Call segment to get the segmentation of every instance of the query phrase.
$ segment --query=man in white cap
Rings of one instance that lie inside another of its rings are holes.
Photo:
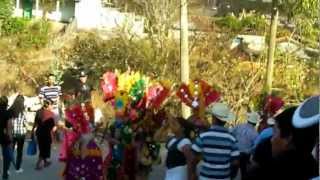
[[[232,134],[234,135],[238,142],[237,143],[240,153],[240,168],[242,177],[245,177],[246,173],[246,168],[247,164],[249,161],[252,150],[254,145],[254,141],[258,135],[257,131],[255,127],[256,125],[260,120],[260,115],[256,112],[250,112],[252,113],[248,113],[248,118],[246,123],[238,125],[232,130]]]
[[[207,131],[200,134],[196,141],[192,146],[192,150],[194,151],[196,155],[200,155],[203,161],[200,167],[200,175],[199,180],[207,180],[211,179],[220,180],[228,180],[235,177],[236,173],[238,169],[239,161],[238,162],[239,153],[235,138],[229,131],[226,127],[224,127],[226,123],[234,120],[235,116],[227,105],[222,103],[215,103],[209,110],[212,116],[213,124]],[[191,174],[196,172],[195,164],[198,162],[193,162],[193,166],[189,170]]]

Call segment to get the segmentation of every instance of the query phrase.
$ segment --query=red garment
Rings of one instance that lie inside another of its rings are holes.
[[[41,121],[43,122],[49,119],[54,119],[54,113],[52,111],[45,109],[42,111],[42,116]]]
[[[264,109],[264,113],[270,114],[271,116],[275,114],[278,110],[284,106],[284,102],[281,98],[273,96],[272,97],[271,95],[266,97]]]
[[[124,171],[127,177],[131,180],[135,180],[136,173],[137,157],[137,152],[135,146],[131,145],[129,145],[125,148],[124,153]]]
[[[72,105],[71,107],[67,108],[65,112],[66,114],[67,121],[71,123],[72,126],[75,131],[80,134],[84,134],[90,132],[89,123],[90,122],[86,120],[84,113],[81,106],[79,105]]]

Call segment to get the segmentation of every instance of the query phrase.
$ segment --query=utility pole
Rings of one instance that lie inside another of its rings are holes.
[[[273,0],[272,5],[271,23],[270,28],[270,35],[268,53],[267,72],[266,86],[265,86],[267,94],[270,95],[272,92],[273,71],[274,67],[274,56],[276,45],[276,38],[278,21],[278,17],[279,13],[277,5],[277,0]]]
[[[180,16],[180,48],[181,68],[181,79],[182,83],[184,83],[188,84],[189,82],[189,59],[188,36],[188,6],[187,1],[189,0],[180,0],[181,13]],[[185,105],[182,102],[182,115],[184,118],[188,118],[190,115],[190,108],[189,108]]]

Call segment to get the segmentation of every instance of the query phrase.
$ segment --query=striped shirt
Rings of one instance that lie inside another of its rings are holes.
[[[53,101],[55,105],[58,103],[59,97],[60,96],[62,95],[61,91],[61,87],[59,86],[45,86],[41,88],[39,93],[39,97],[44,99],[51,100]]]
[[[231,162],[239,157],[239,152],[236,144],[236,140],[234,136],[229,132],[227,128],[221,126],[217,126],[213,125],[208,131],[201,133],[192,146],[192,149],[197,152],[202,154],[203,160],[200,169],[200,180],[206,179],[217,180],[229,180],[231,177]]]
[[[20,113],[18,116],[18,117],[12,119],[13,129],[13,136],[24,135],[27,133],[26,125],[26,121],[27,121],[26,117],[24,113]]]

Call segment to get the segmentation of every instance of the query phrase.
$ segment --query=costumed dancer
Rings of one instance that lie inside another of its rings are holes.
[[[80,105],[76,104],[71,106],[66,109],[66,116],[67,120],[71,125],[71,129],[65,129],[65,140],[63,143],[60,153],[60,160],[64,160],[66,162],[66,166],[63,175],[65,180],[77,180],[82,179],[99,180],[103,180],[102,153],[100,149],[96,143],[90,129],[89,124],[89,116],[84,112],[84,108]]]
[[[208,128],[210,123],[206,120],[205,115],[205,109],[211,104],[220,100],[220,93],[214,90],[208,83],[204,81],[199,79],[195,79],[188,84],[181,84],[176,94],[180,99],[181,101],[192,109],[192,115],[187,119],[190,121],[198,127],[198,133]]]
[[[112,140],[111,148],[112,156],[110,166],[106,168],[108,168],[108,174],[107,179],[114,179],[118,180],[130,178],[128,179],[135,179],[136,165],[136,150],[133,141],[133,137],[132,122],[130,121],[127,108],[128,104],[128,97],[125,91],[121,91],[116,95],[115,102],[115,119],[110,128]]]
[[[163,107],[170,94],[171,87],[171,83],[167,81],[161,81],[159,82],[154,82],[147,88],[146,97],[146,112],[144,117],[139,126],[138,131],[136,135],[136,141],[139,145],[138,164],[139,162],[138,175],[138,179],[148,179],[149,175],[152,170],[152,165],[161,163],[160,152],[160,143],[159,139],[153,137],[157,130],[162,127],[163,123],[166,118],[166,113]]]

